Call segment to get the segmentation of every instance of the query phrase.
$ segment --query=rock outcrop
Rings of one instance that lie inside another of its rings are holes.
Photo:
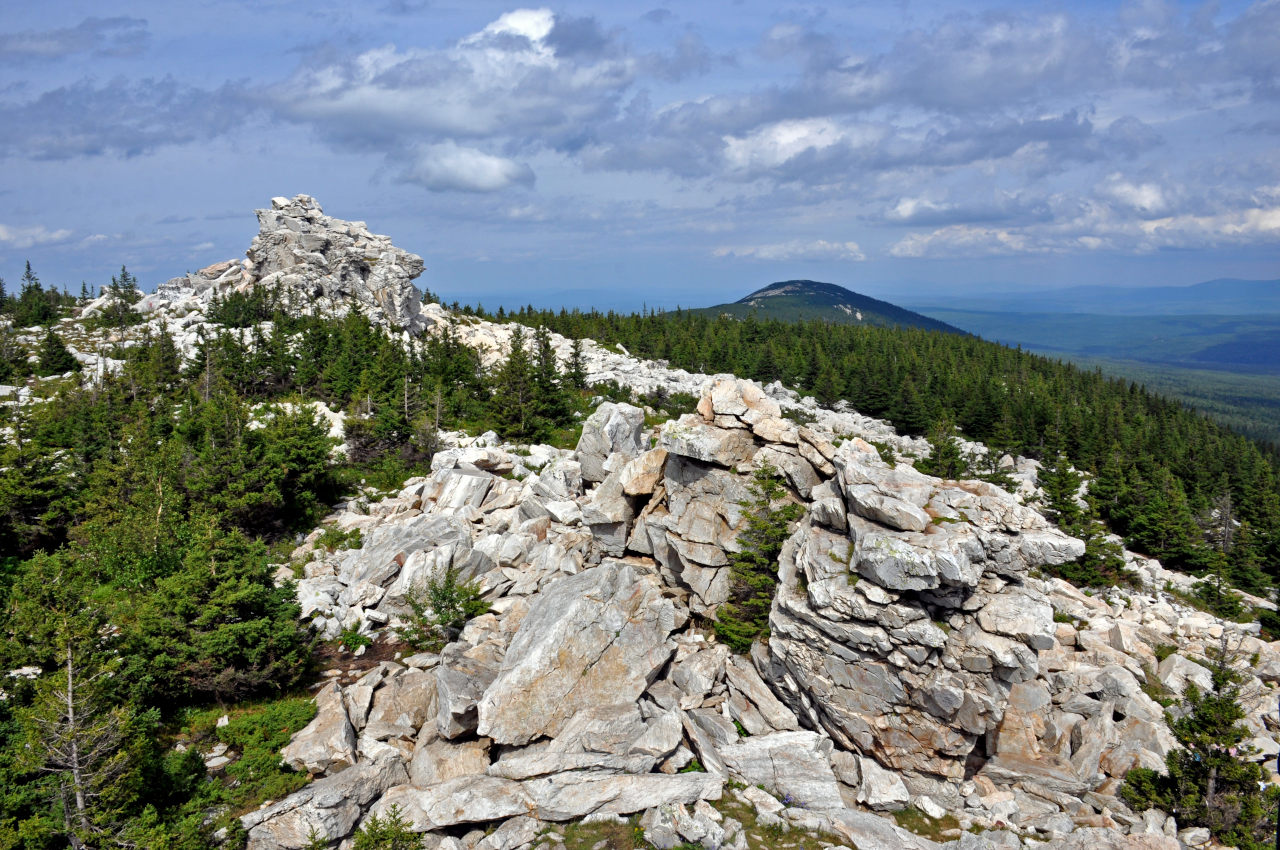
[[[421,292],[411,283],[425,270],[421,257],[395,247],[388,237],[371,233],[364,222],[336,219],[324,214],[319,204],[308,195],[298,195],[293,198],[273,197],[270,208],[255,211],[261,228],[248,250],[246,261],[228,260],[161,284],[153,295],[144,297],[134,309],[188,318],[187,326],[207,311],[213,299],[256,290],[264,291],[291,312],[341,317],[354,308],[365,314],[376,325],[419,333],[429,324],[421,312]]]

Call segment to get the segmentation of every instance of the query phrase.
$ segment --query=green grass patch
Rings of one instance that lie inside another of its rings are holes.
[[[914,806],[910,806],[893,814],[898,826],[920,836],[936,842],[943,842],[956,838],[960,831],[959,821],[952,814],[947,814],[940,818],[933,818]]]
[[[281,763],[280,752],[294,734],[308,724],[316,714],[315,701],[307,694],[239,705],[233,708],[212,707],[188,712],[182,720],[182,737],[187,746],[207,752],[217,741],[226,744],[238,757],[224,769],[224,779],[211,778],[191,801],[203,807],[219,805],[228,807],[232,814],[242,814],[257,808],[265,799],[277,800],[305,786],[309,780],[306,774],[296,772]],[[226,725],[218,727],[216,722],[225,714],[230,719]]]

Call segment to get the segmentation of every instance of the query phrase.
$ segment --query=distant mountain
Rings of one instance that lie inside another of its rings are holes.
[[[856,324],[885,327],[912,327],[961,334],[965,332],[949,324],[880,300],[857,293],[835,284],[803,280],[790,280],[771,284],[753,292],[736,302],[709,307],[696,311],[712,315],[727,315],[742,319],[748,316],[786,321],[819,320],[843,324]]]
[[[1280,314],[1280,280],[1249,280],[1222,278],[1187,286],[1134,287],[1130,286],[1085,285],[1053,290],[951,295],[925,295],[912,298],[908,303],[917,308],[927,306],[941,309],[1009,313],[1079,313],[1120,316],[1237,315]]]

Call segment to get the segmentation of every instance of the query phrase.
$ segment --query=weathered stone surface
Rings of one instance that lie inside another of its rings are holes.
[[[1036,650],[1052,649],[1055,643],[1052,607],[1041,597],[1011,588],[991,599],[977,614],[978,625],[986,631],[1019,640]]]
[[[920,508],[904,500],[881,492],[876,486],[869,484],[858,484],[846,488],[846,499],[850,511],[866,518],[898,530],[922,532],[932,523],[929,515]]]
[[[642,409],[626,403],[603,402],[585,421],[576,451],[584,479],[596,482],[603,481],[608,473],[604,467],[607,460],[615,453],[620,454],[622,463],[634,458],[647,449],[642,433],[645,413]]]
[[[1125,835],[1112,829],[1098,828],[1080,828],[1054,842],[1055,850],[1182,850],[1178,839],[1171,836],[1148,834]]]
[[[480,840],[476,845],[475,850],[517,850],[533,843],[543,826],[536,818],[521,816],[508,820],[491,833]]]
[[[872,758],[858,758],[860,782],[858,786],[857,801],[874,809],[881,810],[898,810],[905,807],[909,801],[910,795],[901,777],[895,773],[884,769]]]
[[[372,704],[363,733],[377,740],[397,737],[413,737],[424,722],[436,717],[436,678],[431,672],[423,670],[408,670],[387,681],[373,695]]]
[[[648,451],[629,461],[620,471],[620,480],[625,496],[642,496],[652,494],[655,488],[662,479],[667,457],[666,449],[659,448]]]
[[[1021,682],[1011,687],[1008,706],[994,734],[992,757],[982,769],[985,774],[1006,781],[1011,777],[1032,777],[1054,789],[1070,793],[1078,793],[1086,789],[1070,762],[1058,754],[1042,746],[1040,740],[1045,730],[1045,722],[1049,714],[1050,696],[1048,688],[1038,682]]]
[[[529,814],[533,809],[533,801],[522,783],[496,777],[471,775],[455,778],[424,788],[404,784],[391,788],[371,807],[370,814],[382,816],[395,804],[414,831],[428,831],[459,824],[491,822]]]
[[[794,801],[790,804],[816,810],[839,808],[844,806],[831,765],[831,741],[810,731],[791,731],[752,736],[718,749],[731,777],[750,785],[762,785],[780,797]]]
[[[247,850],[297,850],[310,846],[310,835],[313,830],[322,837],[335,842],[351,833],[360,818],[362,809],[393,786],[407,782],[408,778],[402,760],[394,754],[388,753],[360,763],[339,773],[318,780],[273,805],[255,811],[241,817],[241,823],[248,832]]]
[[[659,806],[678,803],[691,804],[698,800],[719,799],[723,786],[723,778],[708,773],[619,775],[599,774],[588,771],[578,771],[545,778],[535,779],[523,783],[534,805],[537,818],[549,821],[566,821],[594,814],[626,815]]]
[[[826,830],[838,836],[845,842],[859,850],[938,850],[939,845],[896,826],[890,821],[872,814],[849,809],[825,813]]]
[[[671,454],[725,467],[731,467],[751,459],[757,450],[751,433],[743,430],[719,428],[706,424],[696,416],[688,414],[677,420],[670,420],[662,424],[659,434],[659,446]]]
[[[335,683],[329,683],[316,694],[317,714],[309,724],[296,734],[281,752],[282,760],[296,770],[317,774],[336,772],[356,763],[356,735],[347,715],[341,688]]]
[[[777,698],[760,677],[754,666],[747,660],[739,656],[731,656],[726,663],[726,674],[731,696],[729,706],[731,714],[751,735],[760,735],[770,731],[790,731],[799,729],[799,723],[794,713]]]
[[[405,328],[415,333],[427,326],[421,311],[421,294],[411,283],[424,269],[422,258],[392,246],[390,238],[371,234],[363,222],[347,222],[324,215],[318,203],[307,195],[298,195],[291,199],[272,198],[272,209],[256,210],[261,230],[248,250],[247,276],[254,285],[275,289],[288,309],[303,313],[340,316],[354,307],[367,315],[373,323]]]
[[[489,774],[512,779],[525,779],[573,770],[590,769],[596,772],[646,773],[677,749],[683,736],[679,716],[674,712],[665,712],[647,722],[643,721],[636,704],[588,707],[577,713],[553,740],[513,751],[505,755],[489,769]]]
[[[1166,688],[1179,696],[1184,694],[1188,684],[1194,684],[1202,694],[1210,691],[1212,686],[1212,676],[1207,668],[1177,653],[1172,653],[1159,663],[1158,672],[1159,678]]]
[[[478,705],[481,697],[498,672],[490,658],[479,652],[457,652],[448,646],[439,664],[434,670],[436,690],[436,724],[438,734],[449,740],[475,730],[479,720]]]
[[[639,575],[627,564],[608,560],[595,568],[555,582],[538,595],[512,641],[495,681],[486,690],[478,708],[480,734],[505,744],[522,744],[540,735],[555,736],[582,708],[636,700],[674,650],[667,637],[675,625],[675,610],[652,576]]]
[[[480,739],[455,743],[443,740],[435,740],[428,743],[420,742],[409,765],[409,781],[415,786],[426,787],[462,777],[485,774],[490,766],[489,743],[486,739]]]

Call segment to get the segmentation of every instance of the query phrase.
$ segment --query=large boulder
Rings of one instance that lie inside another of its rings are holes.
[[[628,461],[644,452],[648,448],[642,434],[645,414],[642,409],[629,404],[604,402],[586,420],[576,449],[584,480],[602,482],[612,469],[605,469],[607,462],[619,469]],[[617,458],[610,462],[610,458],[616,454]]]
[[[486,690],[478,706],[478,733],[502,744],[524,744],[541,735],[555,737],[578,712],[585,708],[635,702],[675,649],[668,636],[675,626],[675,611],[654,576],[638,574],[629,564],[608,560],[595,568],[554,582],[538,595],[511,642],[495,680]]]
[[[281,753],[282,760],[295,770],[316,774],[336,772],[356,763],[357,757],[355,731],[348,717],[341,688],[337,683],[331,682],[318,692],[315,698],[318,713],[309,724],[296,734]]]
[[[760,785],[782,798],[789,804],[816,810],[837,809],[844,806],[831,764],[832,742],[811,731],[788,731],[748,737],[736,743],[720,747],[718,751],[732,777],[749,785]]]
[[[248,833],[247,850],[298,850],[313,846],[312,836],[317,835],[333,843],[351,834],[366,807],[389,789],[407,782],[408,776],[402,760],[388,748],[377,755],[335,775],[318,780],[280,801],[242,816],[241,823]]]

